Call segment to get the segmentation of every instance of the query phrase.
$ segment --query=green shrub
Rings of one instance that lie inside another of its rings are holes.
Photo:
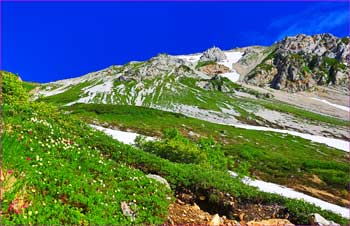
[[[344,37],[340,40],[346,45],[348,45],[348,44],[350,40],[350,38],[348,37]]]
[[[23,86],[22,82],[19,77],[9,72],[3,71],[1,71],[2,81],[2,95],[3,103],[6,104],[10,104],[16,102],[27,102],[29,98],[29,96],[26,90]]]
[[[207,161],[207,157],[205,153],[200,150],[197,145],[193,143],[186,138],[180,135],[178,131],[174,129],[167,129],[164,133],[164,140],[160,141],[145,141],[141,139],[137,139],[137,145],[145,151],[150,153],[155,154],[163,158],[168,159],[174,162],[187,163],[194,163],[196,164]]]
[[[208,161],[208,166],[211,168],[221,170],[227,170],[228,166],[228,160],[223,151],[222,149],[221,151],[221,146],[215,142],[213,138],[201,138],[198,143],[199,147],[202,151],[206,153]]]
[[[198,69],[204,66],[215,64],[217,63],[214,61],[198,61],[198,62],[195,68]]]

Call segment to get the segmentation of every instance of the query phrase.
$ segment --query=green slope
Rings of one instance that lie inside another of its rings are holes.
[[[6,93],[3,108],[3,124],[4,132],[2,137],[3,155],[3,162],[2,169],[4,177],[1,215],[3,224],[129,224],[134,223],[141,224],[158,224],[165,221],[171,192],[163,186],[146,178],[143,173],[156,173],[166,178],[169,182],[173,191],[191,190],[195,195],[215,190],[227,193],[234,197],[237,203],[254,203],[262,206],[276,204],[282,205],[289,214],[289,218],[293,223],[302,224],[307,224],[307,214],[314,212],[320,213],[325,217],[340,223],[347,221],[337,215],[300,201],[292,200],[258,191],[241,183],[239,179],[233,179],[226,170],[214,169],[202,164],[193,164],[175,163],[131,146],[124,145],[101,133],[92,130],[77,118],[45,103],[28,103],[26,95],[11,98],[11,92],[23,86],[9,74],[3,80],[12,79],[12,83],[4,89]],[[128,203],[137,217],[132,223],[131,218],[123,215],[120,204],[124,201]],[[211,198],[212,202],[221,200]]]
[[[105,123],[123,130],[130,129],[139,133],[151,136],[162,136],[162,132],[168,128],[177,128],[181,133],[194,139],[198,139],[198,137],[189,135],[194,133],[202,137],[212,137],[217,141],[222,143],[222,148],[226,156],[231,163],[231,167],[237,166],[238,162],[248,163],[251,174],[259,177],[265,180],[292,187],[297,184],[306,185],[329,192],[345,199],[347,194],[346,187],[350,180],[348,173],[350,168],[345,157],[346,153],[329,147],[325,145],[313,143],[307,140],[289,135],[263,131],[255,131],[236,128],[229,126],[215,124],[178,114],[142,107],[113,105],[83,104],[77,104],[64,109],[84,120],[89,123]],[[317,175],[323,181],[320,185],[312,181],[313,175]]]

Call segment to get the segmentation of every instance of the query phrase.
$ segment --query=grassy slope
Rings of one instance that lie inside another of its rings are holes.
[[[171,192],[160,184],[145,177],[144,173],[127,165],[113,161],[103,153],[104,149],[96,145],[94,141],[98,140],[106,145],[114,146],[119,143],[102,134],[95,132],[78,120],[63,114],[46,104],[39,104],[20,103],[16,104],[3,105],[4,132],[2,136],[3,157],[2,167],[4,179],[2,186],[2,224],[119,224],[124,225],[132,223],[130,217],[124,216],[121,210],[121,202],[134,203],[137,208],[137,215],[134,223],[149,223],[158,224],[163,222],[166,217]]]
[[[39,86],[39,83],[31,82],[25,82],[25,81],[22,83],[24,88],[27,92],[33,91],[32,90]]]
[[[70,111],[86,121],[91,122],[95,120],[101,122],[105,122],[123,129],[129,128],[143,134],[160,136],[165,128],[178,128],[183,134],[187,134],[191,131],[207,137],[211,136],[223,143],[223,148],[227,157],[233,162],[243,161],[248,162],[251,166],[250,170],[254,175],[258,175],[263,179],[285,185],[306,184],[315,188],[327,190],[340,196],[346,195],[345,189],[349,178],[347,174],[349,167],[347,162],[344,158],[344,152],[330,148],[324,145],[313,143],[297,137],[269,132],[254,131],[235,128],[211,123],[177,114],[142,107],[126,106],[104,105],[98,105],[92,104],[88,105],[80,104],[65,109]],[[325,182],[321,184],[316,184],[310,180],[313,173],[322,179]]]
[[[329,219],[342,223],[347,221],[336,215],[300,201],[286,199],[278,196],[260,192],[243,184],[237,179],[231,178],[226,171],[213,170],[199,165],[174,163],[130,146],[124,145],[101,133],[90,129],[81,121],[45,103],[29,103],[22,101],[15,103],[10,103],[6,100],[3,106],[4,132],[2,137],[3,155],[3,163],[2,167],[4,179],[2,202],[2,223],[7,224],[124,224],[131,223],[130,219],[121,213],[120,201],[137,203],[131,207],[137,214],[135,223],[162,223],[166,215],[169,191],[162,186],[145,178],[142,172],[133,168],[138,168],[145,172],[157,173],[165,177],[170,183],[173,190],[189,189],[193,191],[207,189],[216,189],[232,194],[239,202],[272,203],[278,203],[286,207],[290,214],[289,218],[293,223],[307,224],[307,213],[317,212]]]
[[[135,88],[137,84],[135,81],[121,82],[115,82],[114,87],[115,87],[114,94],[110,93],[105,96],[99,93],[93,100],[94,103],[101,103],[102,100],[107,100],[107,103],[111,103],[112,95],[114,104],[125,105],[136,105],[136,97],[144,90],[149,89],[153,91],[143,95],[143,106],[149,107],[153,105],[165,107],[171,109],[176,104],[182,104],[196,106],[202,109],[212,110],[221,112],[221,108],[226,108],[225,104],[232,106],[233,109],[240,114],[239,120],[245,122],[255,120],[264,121],[264,120],[245,110],[249,108],[266,108],[290,114],[298,118],[306,120],[316,124],[320,122],[325,123],[330,127],[335,126],[350,126],[350,122],[319,114],[307,111],[297,107],[288,104],[275,101],[271,99],[261,98],[258,101],[250,98],[238,98],[232,93],[225,93],[215,90],[205,90],[196,86],[197,79],[186,77],[177,79],[175,75],[169,75],[161,76],[151,79],[147,79],[142,81],[143,86]],[[59,105],[63,105],[75,101],[79,99],[83,93],[82,89],[92,84],[97,81],[90,81],[75,86],[62,93],[44,98],[42,100]],[[262,97],[262,94],[250,89],[244,88],[224,78],[223,84],[231,90],[238,90]],[[120,88],[121,84],[125,88]]]

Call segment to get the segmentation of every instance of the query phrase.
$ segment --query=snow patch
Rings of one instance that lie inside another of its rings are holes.
[[[329,105],[342,110],[345,111],[350,112],[350,108],[346,106],[335,104],[323,99],[320,99],[311,97],[311,99],[321,102],[322,102]]]
[[[308,202],[320,207],[325,210],[328,210],[337,214],[340,214],[342,217],[349,218],[349,211],[348,209],[313,197],[294,190],[287,187],[272,183],[259,180],[252,179],[246,176],[242,180],[243,183],[250,186],[257,187],[261,191],[272,193],[280,195],[284,197],[295,199],[302,199],[306,202]],[[103,132],[108,135],[112,136],[112,138],[117,140],[126,144],[134,144],[135,138],[141,134],[130,132],[126,132],[115,130],[94,125],[89,125],[98,130]],[[230,175],[237,178],[237,174],[235,172],[229,171]],[[155,140],[155,137],[149,137],[145,136],[146,140]]]
[[[244,54],[243,52],[223,51],[224,53],[227,57],[227,59],[219,62],[218,63],[223,65],[231,69],[232,69],[234,63],[238,62],[238,61],[242,56]]]
[[[321,136],[314,135],[297,132],[293,131],[277,129],[266,127],[241,124],[230,124],[233,126],[237,128],[241,128],[245,129],[261,131],[267,131],[280,133],[293,135],[296,136],[315,142],[325,144],[331,147],[347,152],[349,152],[350,146],[350,142],[338,139],[333,138],[329,138]]]
[[[115,139],[123,143],[128,144],[134,144],[137,136],[140,136],[140,134],[135,133],[131,132],[127,132],[115,130],[99,126],[90,124],[91,127],[97,130],[101,131]],[[146,140],[151,141],[149,140],[154,140],[157,138],[151,137],[146,137]]]
[[[295,199],[301,199],[305,201],[306,202],[316,205],[325,210],[327,210],[340,215],[345,218],[350,218],[349,215],[349,209],[347,208],[336,205],[319,199],[296,191],[290,188],[276,184],[259,180],[252,179],[246,176],[242,179],[243,183],[250,186],[256,187],[261,191],[280,195],[284,197]],[[235,172],[229,171],[230,175],[237,178],[237,174]]]
[[[233,82],[237,82],[239,80],[240,76],[234,69],[233,72],[224,73],[220,74],[220,76],[228,78],[229,80]]]
[[[183,55],[178,55],[174,56],[184,60],[188,61],[192,63],[197,63],[199,60],[202,54],[203,53],[197,53],[199,54]]]

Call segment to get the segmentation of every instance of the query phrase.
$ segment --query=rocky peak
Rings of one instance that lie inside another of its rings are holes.
[[[329,34],[320,34],[311,36],[301,34],[291,37],[287,37],[281,41],[275,44],[276,50],[268,56],[248,74],[245,80],[249,83],[261,86],[270,85],[272,88],[285,90],[292,92],[315,89],[317,85],[335,85],[344,87],[348,87],[350,84],[348,76],[346,76],[346,71],[349,70],[350,50],[349,37],[339,38]]]
[[[143,62],[132,63],[126,67],[122,73],[124,79],[133,79],[137,80],[147,79],[151,79],[157,76],[163,76],[170,73],[175,74],[178,76],[189,76],[195,73],[193,69],[194,65],[190,62],[176,57],[165,54],[159,54],[158,56],[154,57],[147,61]]]
[[[216,62],[225,60],[227,57],[223,51],[219,48],[214,46],[215,47],[209,48],[211,49],[206,50],[200,58],[200,61],[206,62],[207,61],[212,61]]]
[[[322,57],[334,58],[344,63],[350,61],[350,45],[348,41],[345,40],[349,39],[346,37],[342,39],[336,37],[328,33],[323,34],[319,34],[310,36],[304,34],[300,34],[295,36],[287,37],[281,41],[277,43],[279,53],[292,53],[306,55],[314,55]]]

